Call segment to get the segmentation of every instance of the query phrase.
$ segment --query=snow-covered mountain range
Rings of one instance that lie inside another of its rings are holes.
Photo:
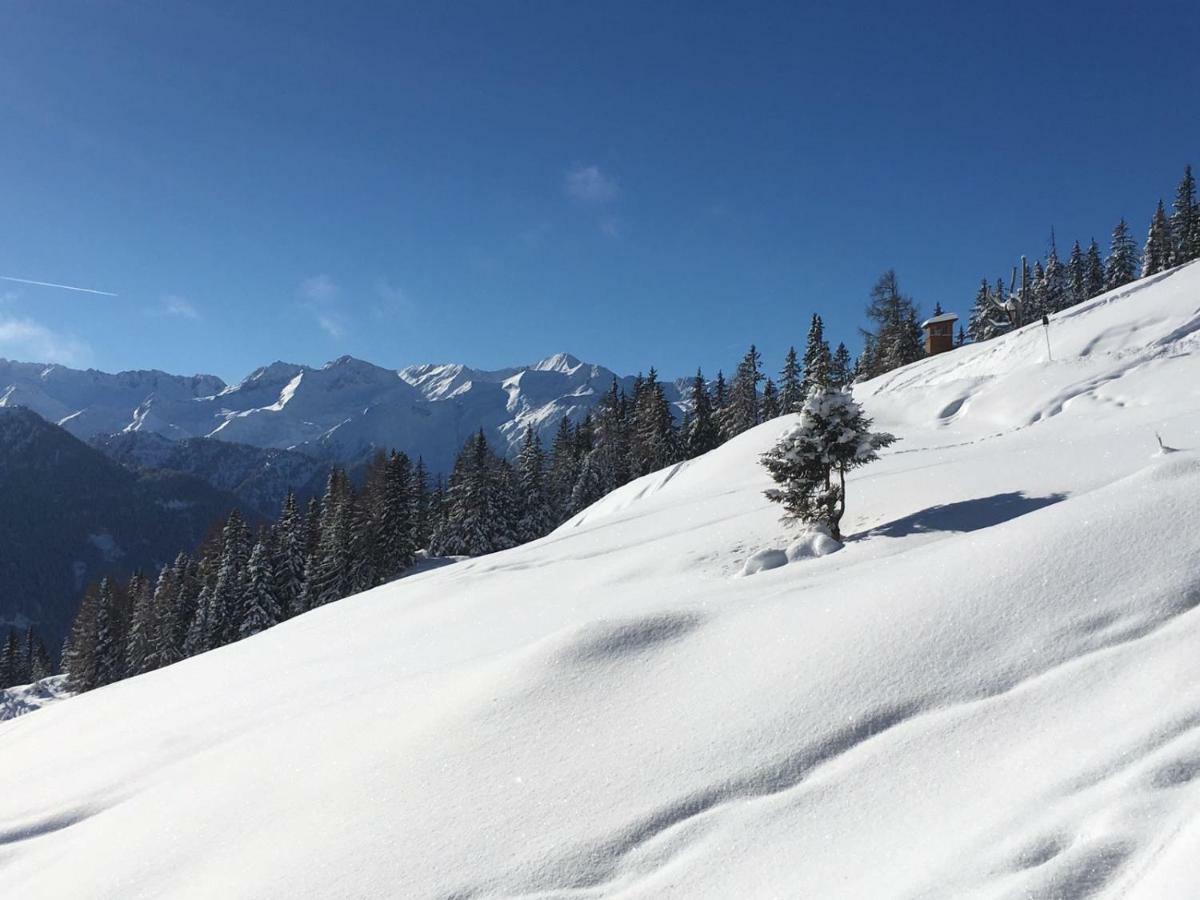
[[[1196,897],[1200,848],[1200,287],[1200,262],[1117,290],[1050,317],[1051,362],[1040,324],[916,363],[856,387],[855,395],[898,443],[849,479],[844,550],[740,577],[746,558],[794,539],[762,492],[771,483],[757,460],[792,420],[772,420],[695,459],[646,476],[615,491],[546,537],[515,549],[423,572],[304,614],[249,639],[0,723],[0,770],[17,773],[0,793],[0,867],[7,892],[18,897],[459,897],[1170,898]]]
[[[530,423],[548,440],[563,415],[578,419],[591,410],[615,378],[628,390],[633,376],[617,377],[611,370],[559,353],[528,366],[486,371],[459,365],[418,365],[395,371],[346,356],[318,368],[279,362],[258,369],[234,386],[212,375],[178,376],[156,371],[135,371],[113,374],[34,363],[0,361],[0,406],[25,406],[84,440],[121,432],[149,432],[175,440],[204,437],[265,448],[294,449],[324,460],[355,462],[374,449],[398,449],[424,460],[432,472],[448,472],[465,439],[481,427],[503,452],[516,447]],[[680,399],[680,386],[670,382],[663,387],[672,403]]]

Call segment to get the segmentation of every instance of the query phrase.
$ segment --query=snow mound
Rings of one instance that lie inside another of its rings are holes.
[[[750,579],[732,578],[753,552],[788,540],[758,459],[789,422],[766,423],[699,459],[629,483],[542,540],[506,552],[432,569],[311,612],[251,639],[0,724],[0,768],[15,774],[0,794],[0,878],[12,896],[502,896],[668,898],[785,896],[837,898],[1195,897],[1200,814],[1200,460],[1187,449],[1156,458],[1156,431],[1173,447],[1200,447],[1200,266],[1192,265],[1104,296],[1053,318],[1054,363],[1043,360],[1040,333],[1025,331],[914,364],[856,389],[877,424],[903,439],[878,462],[850,475],[841,551]],[[792,555],[831,549],[815,535]]]

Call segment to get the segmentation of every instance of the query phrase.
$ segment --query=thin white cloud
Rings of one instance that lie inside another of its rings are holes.
[[[608,237],[617,238],[621,236],[623,232],[623,226],[621,220],[615,216],[604,216],[600,221],[598,226],[601,233]]]
[[[199,313],[192,303],[185,298],[177,295],[168,295],[163,298],[159,311],[164,315],[195,321],[200,319]]]
[[[392,315],[410,313],[415,306],[405,290],[393,284],[388,279],[380,279],[375,283],[374,290],[378,302],[374,306],[372,311],[378,317],[386,317]]]
[[[114,297],[120,296],[112,292],[76,286],[28,279],[11,276],[0,275],[0,280],[30,285],[54,288],[105,296]]]
[[[346,331],[344,325],[338,317],[332,314],[317,314],[317,322],[320,328],[328,334],[332,339],[340,339],[345,336]]]
[[[566,174],[564,184],[565,193],[572,199],[587,204],[600,205],[610,202],[618,195],[618,185],[615,179],[605,174],[595,165],[575,167]]]
[[[29,318],[0,317],[0,356],[32,362],[57,363],[70,366],[80,366],[88,364],[92,357],[92,351],[87,343],[73,336],[59,333]]]
[[[332,278],[325,274],[318,274],[305,279],[301,283],[299,290],[301,297],[313,303],[326,303],[335,300],[340,294],[340,288]]]

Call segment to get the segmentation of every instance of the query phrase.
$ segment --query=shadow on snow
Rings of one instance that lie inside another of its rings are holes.
[[[1067,499],[1065,494],[1057,493],[1039,497],[1028,496],[1021,492],[1009,492],[963,501],[930,507],[907,516],[853,535],[858,539],[880,536],[897,538],[915,534],[935,532],[969,532],[993,526]]]

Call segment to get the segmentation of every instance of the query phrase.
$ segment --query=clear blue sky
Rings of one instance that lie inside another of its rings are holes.
[[[114,292],[115,297],[0,281],[0,355],[117,369],[150,367],[236,379],[274,358],[317,364],[347,353],[389,366],[451,360],[489,367],[531,361],[562,349],[628,373],[655,364],[665,376],[732,368],[748,343],[757,341],[772,371],[819,311],[833,337],[852,344],[871,282],[889,266],[921,304],[964,313],[980,277],[1002,275],[1020,253],[1042,254],[1052,225],[1064,254],[1073,238],[1106,240],[1117,217],[1126,215],[1140,240],[1160,194],[1169,201],[1185,162],[1200,164],[1200,6],[1194,3],[917,4],[669,3],[54,2],[7,0],[0,29],[0,274]]]

